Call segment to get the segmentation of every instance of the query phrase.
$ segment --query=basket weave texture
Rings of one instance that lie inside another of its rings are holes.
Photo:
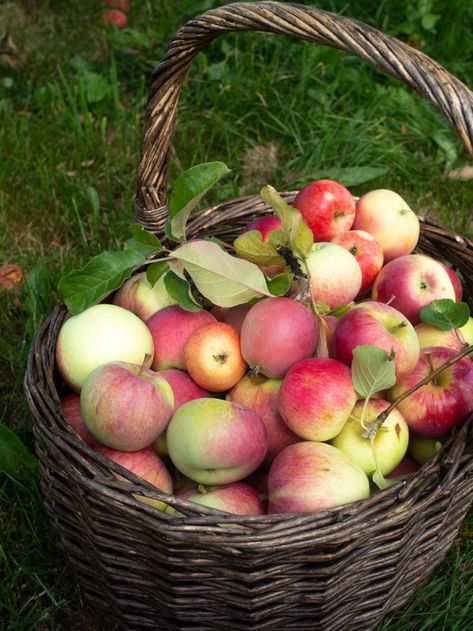
[[[124,629],[262,630],[313,629],[336,631],[374,629],[386,614],[406,603],[415,589],[444,558],[473,499],[473,418],[469,419],[428,463],[408,479],[366,500],[319,513],[241,517],[225,514],[163,493],[88,448],[70,428],[59,405],[63,389],[54,361],[57,334],[67,315],[64,305],[58,305],[41,329],[31,349],[25,379],[25,391],[32,414],[46,506],[61,545],[90,604],[110,619],[111,611]],[[180,90],[194,56],[209,42],[227,31],[257,31],[282,34],[345,50],[373,63],[424,95],[442,111],[472,154],[473,128],[473,95],[463,84],[423,54],[355,20],[299,5],[266,2],[225,6],[206,13],[181,28],[152,77],[135,206],[136,219],[161,236],[166,218],[167,166],[172,128]],[[421,219],[420,250],[456,266],[463,276],[466,298],[473,300],[473,243],[436,223]],[[189,236],[213,235],[232,240],[251,217],[269,210],[258,197],[247,197],[224,203],[198,214],[189,223]],[[178,520],[135,499],[135,494],[163,500],[187,515]],[[290,202],[295,193],[282,194]]]

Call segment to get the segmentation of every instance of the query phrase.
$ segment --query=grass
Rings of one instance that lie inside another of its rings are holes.
[[[2,291],[0,387],[3,404],[1,421],[13,429],[26,445],[33,446],[29,412],[21,392],[27,353],[36,329],[55,304],[57,281],[65,271],[79,266],[92,255],[123,240],[131,214],[149,75],[180,23],[219,3],[206,0],[135,1],[127,31],[105,30],[100,23],[100,1],[22,0],[0,4],[0,31],[8,29],[18,50],[9,66],[0,46],[0,262],[18,264],[29,281],[22,287]],[[194,163],[223,159],[234,172],[217,190],[216,200],[256,192],[266,182],[286,191],[330,169],[378,166],[387,170],[383,177],[351,187],[355,194],[380,186],[400,191],[414,208],[472,237],[472,181],[459,182],[444,178],[445,170],[468,163],[466,152],[443,118],[424,100],[351,55],[283,38],[246,34],[220,38],[198,56],[181,97],[173,143],[171,178]],[[52,529],[43,508],[39,484],[34,477],[21,482],[4,475],[0,477],[0,628],[10,631],[96,628],[95,618],[82,600],[80,591],[55,544]],[[321,0],[316,6],[353,16],[420,47],[470,86],[473,82],[472,9],[467,2],[439,0],[399,3],[393,0],[348,2]],[[473,619],[473,515],[469,516],[447,559],[403,611],[388,618],[381,626],[382,631],[427,630],[467,631]]]

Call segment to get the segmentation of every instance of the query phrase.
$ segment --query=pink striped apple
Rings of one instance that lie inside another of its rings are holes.
[[[176,303],[176,301],[168,294],[164,284],[164,275],[152,286],[147,280],[145,271],[129,278],[116,293],[113,300],[114,304],[131,311],[140,317],[145,322],[155,313],[161,309]]]
[[[201,485],[187,490],[180,494],[179,496],[192,502],[229,513],[237,515],[262,515],[266,513],[265,507],[257,490],[245,482],[234,482],[234,483],[218,486],[212,486],[206,487]]]
[[[322,442],[303,441],[286,447],[274,460],[268,475],[269,513],[294,513],[320,511],[367,498],[370,494],[369,480],[363,470],[336,447]]]
[[[361,270],[362,280],[359,294],[364,295],[372,286],[376,277],[383,266],[384,257],[382,248],[372,235],[365,231],[361,230],[350,230],[350,231],[338,234],[330,241],[348,250],[355,258],[359,265]]]

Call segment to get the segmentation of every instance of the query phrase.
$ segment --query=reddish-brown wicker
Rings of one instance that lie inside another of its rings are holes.
[[[72,432],[63,416],[59,402],[62,386],[55,369],[54,354],[58,331],[67,314],[64,306],[59,304],[40,331],[30,352],[24,387],[32,413],[46,506],[61,543],[89,602],[128,629],[223,629],[248,630],[319,629],[335,631],[373,629],[388,612],[404,604],[445,556],[473,499],[473,418],[468,421],[430,462],[408,480],[364,501],[316,514],[234,517],[166,495],[92,451]],[[166,170],[173,120],[181,86],[194,56],[205,44],[224,32],[252,30],[283,34],[343,49],[375,64],[430,99],[445,114],[471,154],[473,137],[472,94],[464,85],[423,54],[359,22],[300,5],[266,2],[225,6],[208,12],[181,28],[153,75],[134,214],[144,225],[161,234],[166,214]],[[422,220],[420,249],[456,265],[463,273],[467,298],[473,298],[473,244],[438,224]],[[264,212],[266,206],[256,197],[246,197],[207,210],[190,221],[191,235],[211,234],[232,238],[251,215]],[[177,520],[134,499],[133,493],[163,499],[187,515]],[[119,481],[113,475],[119,472],[125,480]]]

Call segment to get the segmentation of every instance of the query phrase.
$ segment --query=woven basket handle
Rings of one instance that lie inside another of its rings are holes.
[[[149,229],[159,231],[163,224],[163,212],[167,199],[167,170],[169,151],[175,114],[181,88],[193,59],[207,44],[226,32],[254,31],[281,34],[343,50],[356,55],[397,78],[424,96],[443,112],[452,127],[459,135],[471,155],[473,155],[473,93],[459,80],[426,55],[391,37],[357,20],[301,5],[268,1],[269,2],[232,4],[208,11],[182,27],[170,45],[165,55],[153,72],[147,109],[141,160],[138,172],[138,186],[135,207],[136,218]]]

